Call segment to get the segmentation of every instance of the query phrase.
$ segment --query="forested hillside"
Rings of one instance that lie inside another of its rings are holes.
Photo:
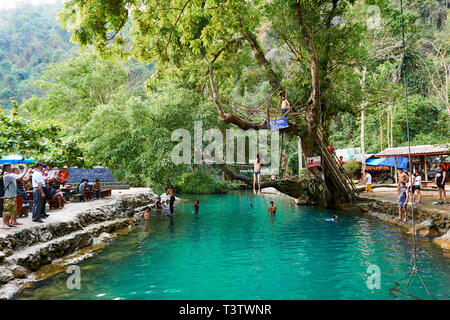
[[[39,94],[40,90],[31,84],[29,80],[34,80],[39,78],[43,70],[47,65],[65,60],[73,54],[77,47],[69,42],[70,34],[65,30],[61,28],[56,18],[56,14],[62,7],[62,1],[55,4],[43,4],[39,6],[23,5],[10,10],[0,10],[0,107],[11,108],[10,98],[14,97],[20,103],[34,94]]]

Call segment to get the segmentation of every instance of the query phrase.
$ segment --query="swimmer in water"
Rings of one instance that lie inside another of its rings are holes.
[[[147,205],[147,207],[145,207],[143,211],[138,213],[138,215],[143,215],[145,220],[147,220],[145,221],[149,220],[149,217],[150,209]]]
[[[331,218],[328,218],[323,220],[323,221],[330,222],[336,222],[338,221],[338,217],[339,216],[335,215]]]
[[[276,213],[276,207],[273,201],[270,201],[270,205],[268,209],[267,210],[269,211],[269,215],[275,215]]]

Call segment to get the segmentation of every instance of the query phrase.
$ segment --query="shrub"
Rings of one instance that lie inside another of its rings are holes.
[[[181,182],[178,186],[182,193],[204,194],[217,193],[225,193],[237,187],[233,184],[225,181],[217,181],[213,179],[210,175],[203,173],[193,173],[183,173]]]
[[[346,171],[348,175],[352,176],[355,171],[359,168],[359,165],[354,159],[343,164],[343,167],[345,171]]]

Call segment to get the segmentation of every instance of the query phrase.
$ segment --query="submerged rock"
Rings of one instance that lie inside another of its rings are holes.
[[[449,249],[450,251],[450,229],[447,233],[442,236],[438,237],[434,239],[433,238],[433,243],[437,244],[438,245],[442,248],[445,249]]]
[[[423,236],[431,237],[435,237],[440,235],[440,233],[438,229],[433,220],[430,219],[416,225],[415,228],[416,234]],[[408,229],[408,234],[412,234],[413,233],[413,229],[412,227]]]
[[[93,244],[95,245],[98,244],[107,243],[112,241],[112,237],[109,233],[103,232],[98,237],[93,240]]]

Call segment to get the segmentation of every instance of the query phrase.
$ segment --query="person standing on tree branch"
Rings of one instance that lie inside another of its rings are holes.
[[[282,92],[281,97],[281,114],[283,117],[289,112],[291,107],[289,102],[286,98],[284,94]]]

